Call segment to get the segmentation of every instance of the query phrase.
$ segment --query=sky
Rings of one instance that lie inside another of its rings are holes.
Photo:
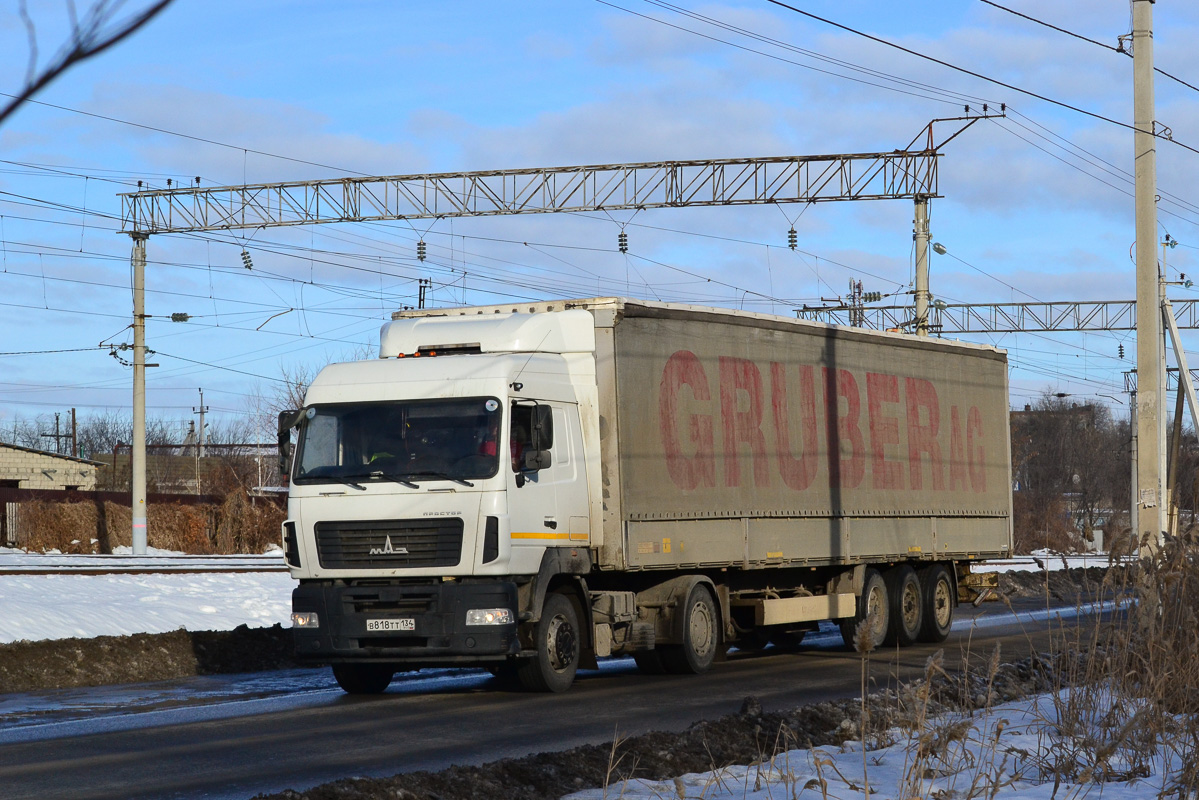
[[[797,1],[796,8],[1111,120],[1104,121],[953,70],[761,0],[711,3],[633,0],[494,3],[176,1],[136,35],[66,73],[0,126],[0,426],[76,407],[81,415],[131,409],[131,371],[108,347],[131,343],[131,241],[119,231],[120,193],[200,179],[203,186],[334,177],[665,160],[889,151],[907,146],[931,120],[1006,104],[1006,118],[978,122],[943,148],[938,197],[931,202],[931,235],[948,253],[931,256],[931,292],[947,304],[1133,299],[1132,59],[976,0],[921,3]],[[618,295],[783,313],[845,294],[851,278],[901,304],[913,282],[912,202],[891,200],[851,202],[332,225],[227,233],[151,236],[147,246],[148,361],[148,413],[187,427],[201,389],[216,420],[249,420],[286,376],[372,353],[392,310],[416,304],[419,278],[431,279],[430,306]],[[1127,414],[1124,373],[1135,365],[1135,336],[1115,333],[978,335],[968,338],[1008,349],[1013,408],[1053,391]],[[1199,155],[1165,140],[1158,145],[1159,232],[1180,242],[1166,255],[1167,278],[1195,270],[1199,238]],[[1128,1],[1006,0],[1009,8],[1111,46],[1132,27]],[[1199,86],[1199,6],[1163,1],[1154,5],[1156,66]],[[1158,75],[1157,118],[1181,144],[1199,147],[1199,92]],[[20,90],[30,58],[28,33],[11,1],[0,10],[0,93]],[[42,65],[67,37],[65,2],[29,1]],[[1171,297],[1191,299],[1195,289],[1171,285]],[[616,250],[622,224],[629,237],[629,254]],[[418,262],[414,243],[426,239],[430,257]],[[791,225],[799,232],[796,252],[786,248]],[[953,131],[952,123],[936,123],[937,139]]]

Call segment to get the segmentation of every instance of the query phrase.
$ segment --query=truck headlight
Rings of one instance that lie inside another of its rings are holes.
[[[511,610],[507,608],[491,608],[489,609],[472,609],[467,611],[466,618],[466,625],[501,625],[513,623],[513,615]]]
[[[318,614],[314,612],[293,612],[291,615],[292,625],[296,628],[319,628],[320,624]]]

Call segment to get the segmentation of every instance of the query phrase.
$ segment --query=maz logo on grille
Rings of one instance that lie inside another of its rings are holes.
[[[396,554],[405,555],[409,554],[408,548],[401,546],[397,548],[393,547],[390,535],[388,535],[385,544],[384,548],[371,547],[369,551],[370,555]]]
[[[315,523],[318,559],[322,567],[339,569],[418,568],[453,566],[461,563],[464,525],[462,516],[419,519],[365,520],[323,520]]]

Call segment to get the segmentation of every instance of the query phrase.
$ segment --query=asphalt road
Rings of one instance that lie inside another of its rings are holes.
[[[833,636],[823,636],[797,654],[732,654],[705,676],[642,677],[628,658],[609,662],[597,673],[583,673],[569,692],[555,696],[505,691],[484,673],[444,673],[439,676],[398,678],[385,696],[353,699],[333,689],[311,687],[291,694],[204,703],[177,702],[178,708],[96,718],[92,721],[24,728],[19,735],[0,736],[0,795],[7,800],[22,798],[248,798],[257,793],[307,787],[348,776],[381,776],[458,764],[472,764],[610,740],[617,730],[622,735],[658,730],[682,730],[695,721],[737,712],[747,694],[757,696],[767,711],[858,694],[861,662]],[[943,646],[918,646],[873,655],[871,674],[876,686],[921,675],[928,656],[943,647],[948,664],[959,663],[968,652],[985,659],[999,643],[1005,660],[1015,660],[1046,646],[1050,628],[1064,623],[1032,618],[1017,619],[1006,608],[988,603],[975,627],[959,624]]]

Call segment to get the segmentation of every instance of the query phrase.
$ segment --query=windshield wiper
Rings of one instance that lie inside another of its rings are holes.
[[[423,471],[419,473],[412,473],[412,477],[426,477],[434,479],[448,480],[468,487],[474,487],[474,483],[465,479],[440,472]]]
[[[355,476],[324,476],[343,484],[359,490],[365,491],[365,487],[351,479]]]
[[[418,489],[419,485],[400,476],[379,471],[369,473],[369,477],[376,478],[380,478],[394,482],[409,488]]]

